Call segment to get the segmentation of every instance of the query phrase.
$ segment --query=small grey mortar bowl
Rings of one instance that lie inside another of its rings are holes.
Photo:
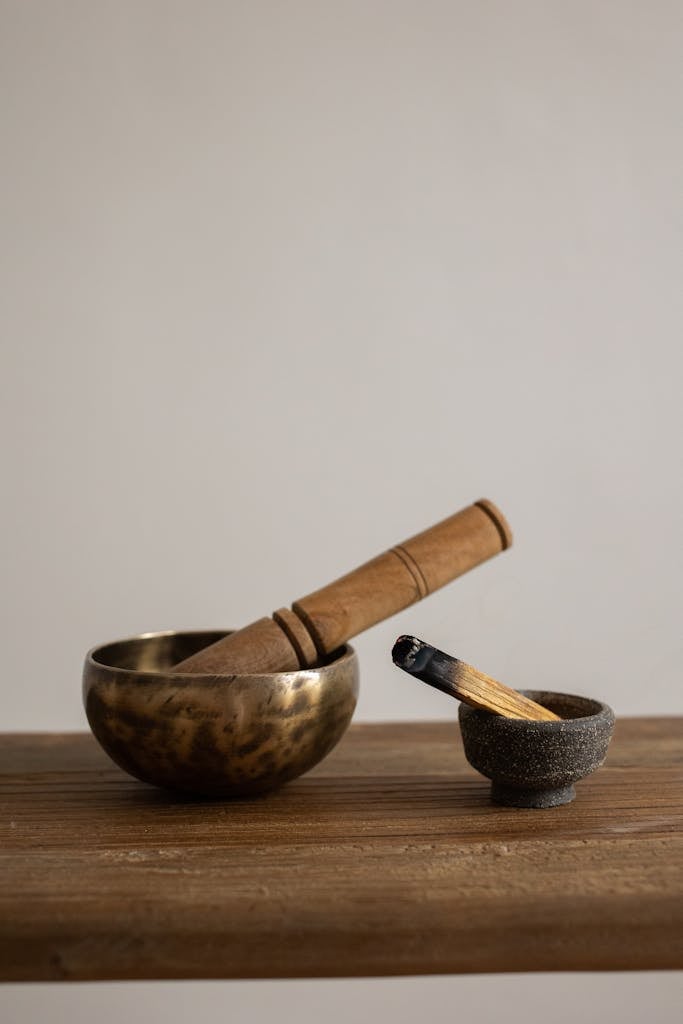
[[[523,694],[561,716],[561,721],[532,721],[507,718],[460,704],[459,719],[465,754],[470,764],[492,781],[491,798],[494,803],[510,806],[530,808],[547,808],[571,802],[575,796],[574,783],[590,774],[604,762],[616,717],[606,704],[580,696],[542,691],[526,690]]]
[[[86,655],[83,676],[83,699],[90,728],[105,751],[121,768],[144,782],[179,792],[222,797],[244,796],[269,791],[306,772],[326,756],[343,735],[352,718],[358,695],[358,659],[350,645],[339,650],[322,666],[290,672],[247,675],[205,675],[174,672],[172,666],[226,635],[226,631],[150,633],[96,647]]]

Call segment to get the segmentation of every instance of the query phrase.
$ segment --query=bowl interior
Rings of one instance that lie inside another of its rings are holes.
[[[132,638],[113,642],[96,648],[91,654],[92,660],[96,663],[107,667],[146,672],[162,672],[207,646],[223,638],[229,631],[214,630],[191,632],[169,632],[145,634]]]
[[[525,690],[521,692],[526,696],[557,714],[564,720],[572,720],[592,717],[602,712],[606,706],[602,703],[593,699],[576,695],[547,691]]]
[[[165,673],[181,661],[228,635],[232,630],[207,630],[203,631],[179,632],[171,631],[145,634],[117,641],[94,648],[89,655],[93,663],[107,668],[146,673]],[[349,653],[350,648],[346,645],[334,651],[318,665],[318,668],[329,666]],[[283,675],[286,673],[259,673],[259,675]]]

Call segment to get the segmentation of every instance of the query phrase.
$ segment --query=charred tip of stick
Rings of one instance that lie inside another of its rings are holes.
[[[426,664],[433,653],[433,648],[413,636],[403,635],[396,640],[392,650],[392,660],[399,668],[412,673],[420,671]]]

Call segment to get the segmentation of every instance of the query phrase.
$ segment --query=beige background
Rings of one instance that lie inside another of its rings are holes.
[[[439,2],[223,2],[16,0],[1,3],[0,101],[2,105],[2,396],[3,729],[81,729],[79,662],[90,644],[146,629],[237,625],[277,607],[482,495],[499,502],[517,532],[515,549],[357,641],[364,672],[360,719],[451,717],[453,704],[391,669],[387,650],[398,631],[413,631],[518,686],[548,685],[604,697],[621,713],[680,713],[681,503],[681,86],[683,11],[680,2],[615,0]],[[355,982],[4,988],[5,1019],[118,1020],[141,1009],[171,1021],[233,1013],[239,1020],[335,1020],[385,1012],[391,1020],[488,1020],[505,1008],[511,1018],[674,1020],[679,976],[482,978]]]

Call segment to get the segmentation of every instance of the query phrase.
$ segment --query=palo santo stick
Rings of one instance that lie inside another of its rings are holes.
[[[398,638],[392,650],[392,658],[396,665],[417,678],[473,707],[508,718],[538,721],[556,721],[560,719],[558,715],[491,678],[472,666],[441,651],[414,637],[405,635]]]

